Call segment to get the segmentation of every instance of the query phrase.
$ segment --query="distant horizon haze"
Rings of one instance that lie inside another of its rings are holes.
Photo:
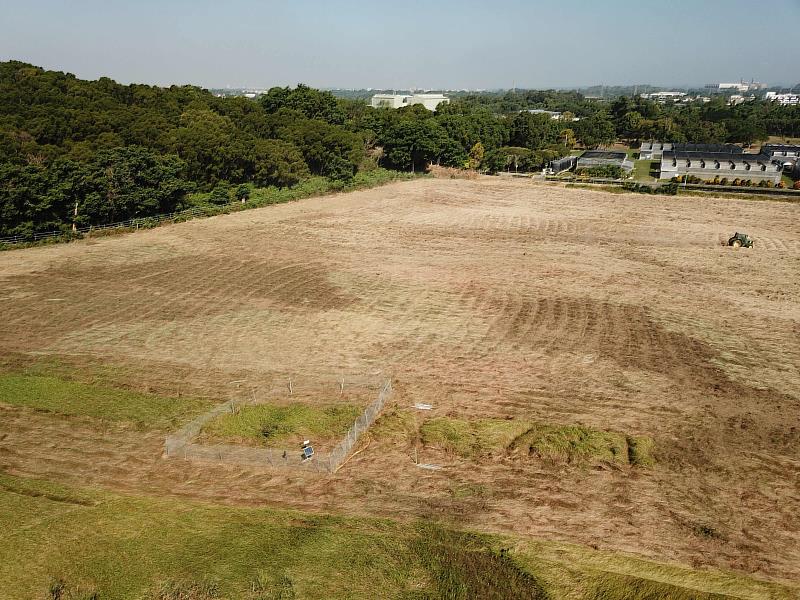
[[[137,3],[91,0],[32,0],[23,4],[1,0],[0,60],[18,60],[92,80],[106,76],[124,84],[140,83],[164,86],[190,84],[208,88],[266,88],[304,83],[319,88],[358,89],[565,89],[645,85],[675,89],[698,88],[710,83],[755,80],[773,86],[791,87],[800,83],[800,73],[791,61],[799,49],[796,25],[800,20],[800,0],[775,0],[767,5],[737,0],[674,0],[668,7],[653,0],[617,0],[603,4],[580,0],[567,5],[549,2],[510,0],[500,8],[468,0],[427,3],[409,0],[400,5],[345,1],[298,0],[291,2],[236,0],[223,4],[206,0],[141,0]]]

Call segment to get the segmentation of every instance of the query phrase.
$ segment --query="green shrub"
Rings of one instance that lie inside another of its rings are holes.
[[[244,183],[239,185],[236,189],[236,193],[235,195],[236,199],[242,201],[246,201],[250,198],[251,192],[250,186]]]
[[[216,185],[209,196],[209,200],[212,204],[219,205],[224,205],[230,203],[231,189],[230,184],[221,180]]]

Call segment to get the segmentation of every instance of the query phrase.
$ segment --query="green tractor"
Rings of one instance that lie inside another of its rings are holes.
[[[749,248],[753,247],[754,243],[752,239],[748,235],[741,233],[736,232],[728,241],[727,245],[736,248],[742,247]]]

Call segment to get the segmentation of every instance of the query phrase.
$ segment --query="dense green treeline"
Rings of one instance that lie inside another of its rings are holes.
[[[685,106],[665,106],[637,98],[622,97],[610,102],[589,99],[576,92],[543,91],[461,94],[433,113],[418,105],[396,110],[370,108],[364,100],[342,98],[302,85],[292,88],[274,88],[256,100],[239,97],[222,98],[193,86],[121,85],[107,78],[89,81],[15,61],[0,63],[0,237],[93,225],[168,212],[185,207],[187,192],[217,190],[213,198],[225,200],[234,185],[242,198],[250,187],[290,187],[317,175],[345,184],[357,173],[381,167],[417,172],[432,164],[494,172],[502,170],[532,171],[579,145],[591,148],[618,140],[660,139],[673,141],[754,143],[771,135],[800,136],[800,107],[783,107],[759,100],[731,107],[722,99]],[[561,117],[529,112],[530,108],[561,112]]]

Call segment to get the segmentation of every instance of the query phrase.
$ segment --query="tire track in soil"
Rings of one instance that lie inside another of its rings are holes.
[[[727,378],[711,364],[716,354],[709,344],[680,333],[669,331],[651,318],[644,307],[612,303],[586,298],[562,297],[544,297],[532,298],[508,292],[493,294],[472,290],[487,297],[482,304],[491,316],[489,335],[516,348],[552,355],[565,354],[580,354],[591,355],[616,362],[621,369],[637,369],[665,375],[679,383],[717,385],[726,382]]]

